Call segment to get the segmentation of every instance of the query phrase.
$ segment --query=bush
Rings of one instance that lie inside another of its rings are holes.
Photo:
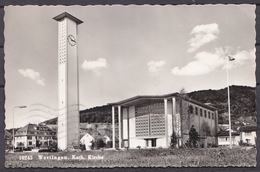
[[[194,125],[192,125],[191,129],[190,127],[189,136],[189,146],[192,147],[196,147],[196,143],[199,139],[198,134],[195,128],[194,129]]]
[[[92,141],[91,147],[92,151],[94,149],[98,149],[103,148],[107,145],[106,144],[100,137],[99,139],[96,140],[98,141]]]
[[[170,148],[175,148],[177,144],[177,138],[175,133],[174,130],[171,136],[171,139]]]
[[[85,144],[81,145],[80,145],[79,149],[82,151],[87,149],[86,148]]]

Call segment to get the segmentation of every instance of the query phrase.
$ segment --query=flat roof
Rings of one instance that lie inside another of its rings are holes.
[[[243,126],[240,128],[240,132],[245,132],[256,131],[257,130],[257,126]]]
[[[112,105],[113,106],[118,105],[122,105],[131,104],[133,102],[140,100],[147,100],[162,99],[166,98],[175,97],[177,93],[171,93],[173,94],[161,95],[140,95],[133,97],[117,102],[112,103],[108,103],[108,105]]]
[[[121,105],[122,106],[130,106],[136,104],[145,102],[151,100],[159,100],[171,98],[176,97],[180,94],[178,93],[170,93],[172,94],[158,95],[140,95],[133,97],[117,102],[112,103],[108,103],[108,105],[115,106]],[[205,104],[189,98],[184,98],[184,100],[185,100],[198,105],[203,107],[206,108],[213,110],[217,110],[217,108]]]
[[[63,13],[62,13],[57,16],[53,18],[54,20],[59,21],[66,17],[74,21],[78,24],[80,24],[84,22],[82,21],[77,18],[66,12],[65,12]]]

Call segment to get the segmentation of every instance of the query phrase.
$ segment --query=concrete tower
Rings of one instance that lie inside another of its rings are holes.
[[[77,46],[77,28],[79,24],[83,23],[82,21],[69,14],[65,12],[53,18],[54,20],[58,21],[58,87],[59,105],[58,128],[58,132],[57,136],[58,140],[58,148],[63,150],[71,146],[79,146],[79,99],[78,76],[78,69]]]

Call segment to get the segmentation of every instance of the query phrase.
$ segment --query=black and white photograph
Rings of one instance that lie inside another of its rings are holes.
[[[5,122],[5,168],[91,168],[136,167],[255,167],[257,163],[256,136],[257,125],[256,100],[256,29],[256,5],[248,4],[218,4],[216,5],[137,5],[41,6],[28,5],[24,6],[4,6],[4,13]]]

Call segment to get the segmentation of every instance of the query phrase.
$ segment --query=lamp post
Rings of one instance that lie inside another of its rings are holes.
[[[227,65],[227,83],[228,97],[228,108],[229,122],[229,131],[230,145],[230,149],[232,149],[232,142],[231,127],[231,121],[230,106],[230,98],[229,83],[229,72],[228,74],[229,61],[231,61],[236,60],[230,56],[228,56]]]
[[[28,106],[15,106],[13,109],[13,153],[14,151],[15,143],[14,130],[14,112],[15,108],[25,108]]]

